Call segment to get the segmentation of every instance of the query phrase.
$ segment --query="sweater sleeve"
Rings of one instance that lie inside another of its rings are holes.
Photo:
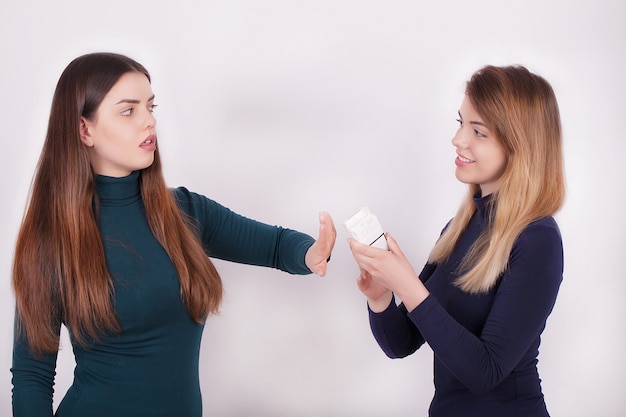
[[[477,336],[461,325],[447,313],[432,294],[408,315],[441,361],[469,390],[476,393],[487,392],[501,382],[517,365],[533,343],[537,343],[547,319],[553,308],[562,278],[563,268],[563,250],[558,226],[542,224],[528,226],[514,245],[507,270],[501,279],[492,307],[481,333]]]
[[[198,233],[205,250],[209,256],[219,259],[253,265],[271,267],[293,274],[311,274],[310,269],[306,266],[305,259],[306,252],[315,241],[311,236],[297,231],[277,226],[273,226],[253,220],[238,214],[208,198],[189,191],[185,187],[180,187],[175,190],[175,195],[182,210],[189,216],[197,228]]]
[[[370,326],[374,337],[381,348],[386,355],[391,358],[403,358],[413,353],[423,345],[425,341],[423,337],[413,322],[407,316],[407,310],[403,304],[396,305],[393,299],[390,304],[383,312],[375,313],[368,307]],[[423,282],[427,281],[435,269],[435,265],[430,264],[426,264],[419,276]]]
[[[385,354],[390,358],[403,358],[415,352],[424,343],[424,339],[414,324],[408,319],[406,310],[403,305],[398,305],[392,300],[389,306],[383,311],[379,313],[374,312],[368,308],[370,325],[373,336]]]
[[[31,351],[24,336],[15,336],[13,350],[13,360],[11,369],[13,386],[12,397],[13,417],[53,417],[53,390],[57,357],[57,352],[37,357]]]

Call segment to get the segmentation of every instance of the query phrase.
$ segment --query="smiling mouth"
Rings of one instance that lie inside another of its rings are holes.
[[[465,163],[469,163],[476,162],[472,160],[461,156],[459,155],[457,155],[457,157],[461,162]]]

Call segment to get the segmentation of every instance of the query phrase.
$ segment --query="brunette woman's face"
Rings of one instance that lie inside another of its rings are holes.
[[[456,176],[459,181],[468,184],[479,184],[483,196],[489,195],[498,189],[498,182],[504,170],[506,163],[505,149],[500,142],[489,130],[466,96],[463,101],[459,113],[459,127],[451,143],[456,147],[457,157],[455,161],[456,167]]]
[[[88,149],[91,164],[95,173],[113,177],[122,177],[128,175],[133,171],[143,169],[153,164],[156,145],[155,129],[156,121],[153,114],[154,106],[154,97],[149,80],[144,74],[137,72],[130,72],[123,75],[105,96],[98,108],[95,116],[90,120],[83,117],[80,125],[81,140]]]

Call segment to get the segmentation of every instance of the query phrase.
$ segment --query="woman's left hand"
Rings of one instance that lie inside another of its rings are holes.
[[[336,230],[332,218],[328,212],[321,212],[319,218],[320,222],[319,237],[306,253],[305,262],[307,266],[311,271],[320,276],[325,276],[327,268],[327,264],[335,244],[336,236]]]
[[[376,282],[395,293],[402,300],[409,311],[410,311],[422,302],[429,295],[428,291],[420,280],[410,263],[393,238],[388,234],[386,234],[389,251],[362,244],[353,239],[347,239],[353,255],[360,269],[366,271]]]

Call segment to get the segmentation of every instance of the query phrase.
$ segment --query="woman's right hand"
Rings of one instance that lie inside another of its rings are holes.
[[[362,270],[360,275],[357,279],[357,285],[360,291],[367,297],[369,308],[376,313],[384,311],[391,303],[393,296],[392,292],[380,284],[373,280],[369,273],[363,270]]]

